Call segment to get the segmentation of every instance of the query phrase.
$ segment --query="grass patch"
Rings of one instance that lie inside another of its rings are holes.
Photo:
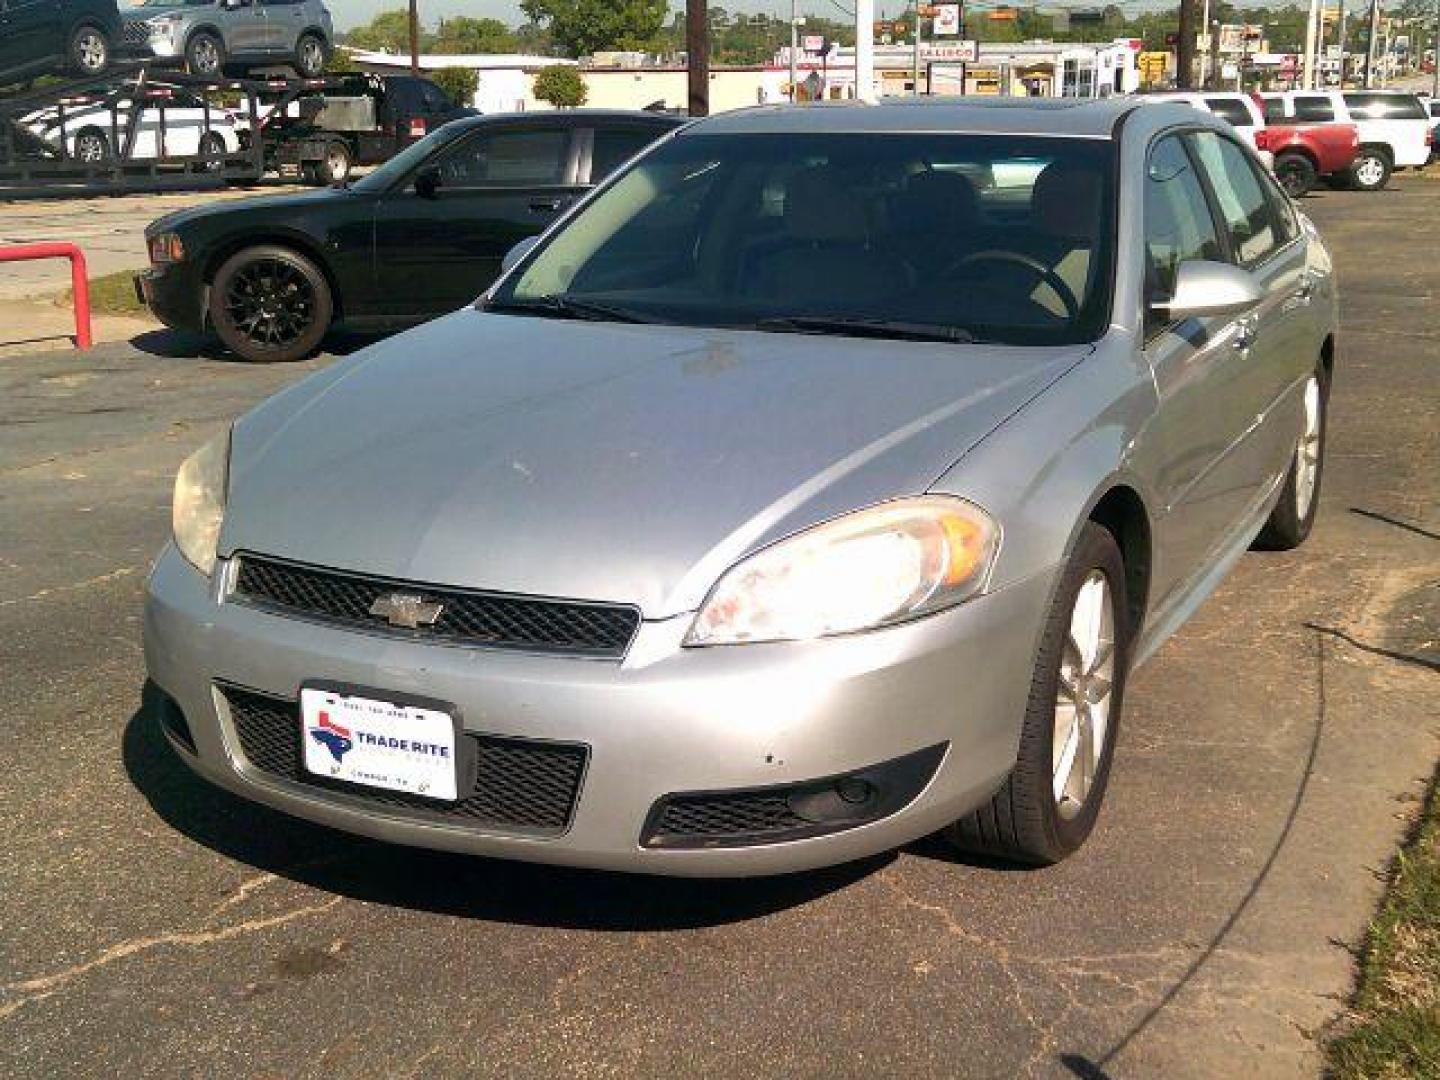
[[[1346,1018],[1327,1048],[1331,1074],[1341,1080],[1440,1077],[1440,788],[1433,779],[1421,816],[1394,861],[1386,894],[1367,930],[1361,955],[1359,983]]]
[[[133,281],[134,271],[122,271],[91,279],[89,283],[91,309],[93,315],[148,317],[148,309],[136,296]],[[67,288],[56,302],[61,306],[69,307],[73,300],[73,290]]]

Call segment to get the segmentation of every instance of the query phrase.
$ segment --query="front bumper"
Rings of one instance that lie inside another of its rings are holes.
[[[176,329],[203,331],[206,325],[206,287],[195,265],[185,262],[153,266],[135,276],[134,283],[137,297],[166,326]]]
[[[947,612],[884,631],[807,643],[680,649],[689,617],[644,623],[623,663],[420,643],[295,620],[218,599],[218,588],[194,571],[171,546],[162,555],[150,579],[145,621],[145,650],[150,677],[182,710],[194,750],[172,736],[171,742],[196,771],[224,788],[310,821],[397,843],[539,862],[662,874],[732,876],[788,872],[848,861],[906,844],[969,812],[992,794],[1014,763],[1038,635],[1055,575],[1043,574]],[[568,826],[558,835],[538,836],[446,820],[415,820],[377,800],[373,804],[255,767],[242,750],[222,685],[245,687],[278,699],[296,699],[300,684],[318,679],[451,702],[460,709],[465,731],[491,737],[545,740],[588,747],[583,783]],[[677,793],[709,793],[796,783],[857,772],[938,746],[947,749],[919,796],[878,820],[821,835],[766,843],[699,848],[648,846],[641,842],[658,804]]]

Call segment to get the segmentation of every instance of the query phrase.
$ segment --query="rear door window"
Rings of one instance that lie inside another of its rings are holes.
[[[626,125],[627,126],[597,127],[594,131],[590,183],[598,183],[622,164],[637,154],[662,134],[662,130]]]
[[[1253,119],[1249,110],[1242,101],[1232,98],[1209,97],[1204,100],[1212,112],[1236,127],[1248,127],[1253,126]]]
[[[1263,261],[1288,238],[1267,190],[1251,163],[1249,156],[1233,141],[1213,132],[1196,132],[1190,137],[1202,170],[1209,182],[1235,258],[1242,266],[1251,267]]]
[[[1425,108],[1418,99],[1410,95],[1390,93],[1346,93],[1343,98],[1353,115],[1366,119],[1395,120],[1427,120]]]
[[[1336,118],[1334,105],[1330,98],[1316,95],[1298,95],[1293,99],[1295,120],[1301,122],[1333,122]]]

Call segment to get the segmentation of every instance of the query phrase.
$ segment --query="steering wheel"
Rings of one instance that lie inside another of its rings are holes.
[[[1031,272],[1044,284],[1048,286],[1055,292],[1064,308],[1066,321],[1072,321],[1080,314],[1080,303],[1068,284],[1053,270],[1032,256],[1020,252],[992,249],[970,253],[949,265],[942,276],[946,279],[956,276],[969,267],[982,262],[996,262],[1016,265]]]

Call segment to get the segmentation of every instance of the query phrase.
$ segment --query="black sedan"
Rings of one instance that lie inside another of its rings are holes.
[[[357,182],[320,191],[272,196],[188,209],[156,220],[145,232],[152,266],[135,280],[138,292],[158,318],[171,327],[216,333],[228,348],[249,361],[282,361],[310,355],[334,322],[358,329],[398,329],[455,309],[476,298],[498,275],[503,257],[516,243],[545,229],[565,208],[624,161],[685,120],[666,114],[589,110],[475,117],[447,124]]]

